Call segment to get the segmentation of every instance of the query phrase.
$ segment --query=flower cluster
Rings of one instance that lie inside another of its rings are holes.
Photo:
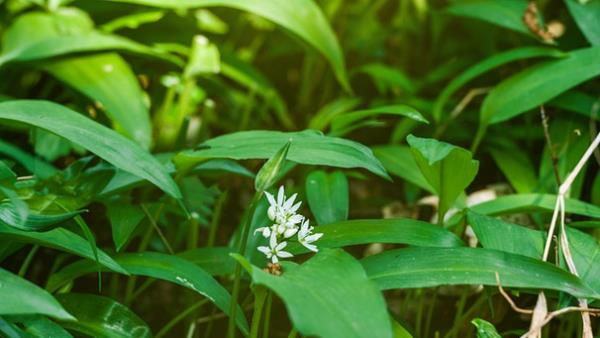
[[[296,236],[299,243],[315,253],[319,250],[313,242],[317,241],[324,234],[318,233],[312,233],[314,228],[310,225],[309,220],[297,212],[302,202],[294,203],[298,194],[294,194],[288,198],[285,195],[284,188],[282,185],[279,189],[276,200],[272,194],[265,192],[267,198],[270,205],[267,211],[268,218],[273,222],[271,226],[258,228],[255,232],[261,233],[265,238],[269,238],[269,246],[260,246],[256,249],[265,254],[273,263],[278,263],[280,258],[289,258],[294,256],[283,249],[287,246],[287,241]]]

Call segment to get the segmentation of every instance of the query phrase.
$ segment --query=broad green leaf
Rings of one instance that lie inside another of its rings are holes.
[[[568,9],[580,30],[590,43],[590,44],[595,46],[600,45],[600,2],[596,0],[592,1],[564,0]]]
[[[598,292],[600,292],[600,246],[597,239],[587,234],[575,229],[567,227],[567,235],[569,242],[570,251],[572,255],[579,276],[584,281],[592,288]]]
[[[152,135],[149,112],[144,102],[144,95],[135,75],[124,59],[115,53],[100,53],[90,55],[78,56],[45,61],[39,66],[58,79],[82,93],[101,105],[102,109],[112,121],[116,129],[135,141],[146,149],[150,148]]]
[[[540,63],[504,80],[487,95],[482,105],[480,119],[483,124],[493,124],[507,120],[540,105],[566,91],[588,80],[600,75],[600,46],[576,50],[569,53],[567,57],[557,60]]]
[[[566,292],[576,297],[591,298],[600,298],[600,294],[590,288],[574,275],[549,263],[524,256],[490,249],[472,248],[408,248],[386,251],[382,253],[364,258],[362,263],[370,278],[376,282],[382,290],[405,288],[433,287],[443,285],[483,284],[493,286],[497,285],[495,273],[498,272],[502,286],[509,287],[535,289],[546,289]]]
[[[235,261],[230,258],[229,254],[235,251],[235,250],[229,247],[203,247],[201,248],[192,249],[179,254],[177,255],[199,266],[211,275],[218,275],[220,276],[234,273]]]
[[[390,106],[384,106],[362,110],[341,114],[333,118],[331,122],[331,135],[344,135],[358,128],[367,119],[376,117],[380,115],[384,115],[401,116],[406,117],[415,121],[427,124],[430,123],[415,109],[405,105],[394,105]]]
[[[65,308],[75,314],[77,321],[63,322],[62,324],[65,328],[94,337],[119,338],[127,338],[132,337],[149,338],[153,336],[148,325],[127,307],[107,297],[90,294],[77,293],[57,294],[57,298]]]
[[[110,1],[132,3],[163,8],[179,9],[201,7],[227,7],[249,12],[265,18],[281,26],[297,35],[324,55],[330,63],[339,82],[349,92],[350,86],[347,77],[343,55],[336,37],[319,7],[311,0],[298,0],[294,1],[282,0],[247,0],[243,1],[233,0],[107,0]]]
[[[0,268],[0,291],[2,294],[2,302],[0,302],[0,315],[43,314],[54,318],[66,320],[73,320],[74,318],[70,313],[65,310],[55,298],[47,292],[34,284],[6,270]]]
[[[230,296],[226,289],[222,286],[208,273],[198,266],[181,257],[153,252],[122,254],[115,256],[115,260],[132,275],[145,276],[174,283],[192,290],[206,297],[225,313],[228,313],[231,300]],[[47,289],[55,290],[65,283],[78,277],[95,271],[93,265],[91,268],[88,261],[82,260],[67,266],[49,279]],[[238,308],[236,322],[242,332],[248,332],[248,327],[242,310]]]
[[[0,317],[0,335],[1,333],[4,338],[31,338],[31,336],[27,334],[27,333],[23,331],[16,325],[7,321],[7,320],[2,317]]]
[[[552,48],[533,46],[527,46],[509,50],[501,53],[497,53],[482,61],[472,66],[453,79],[442,91],[435,102],[432,114],[436,121],[440,121],[443,117],[444,107],[453,94],[470,81],[481,75],[510,62],[531,58],[546,57],[554,57],[552,58],[564,57],[568,54]]]
[[[322,165],[345,168],[364,168],[384,178],[389,177],[380,163],[373,155],[370,149],[359,143],[345,139],[326,136],[319,132],[312,130],[306,130],[299,132],[257,131],[247,131],[230,134],[211,139],[202,144],[200,150],[194,151],[185,151],[179,154],[174,158],[174,162],[178,168],[185,170],[203,161],[216,158],[226,158],[238,160],[249,159],[266,159],[272,157],[286,142],[291,141],[291,145],[286,160],[302,164]]]
[[[34,126],[47,130],[61,136],[78,145],[87,149],[117,167],[148,180],[175,198],[180,198],[181,194],[177,186],[164,167],[152,156],[133,142],[110,129],[63,106],[48,101],[32,100],[18,100],[0,103],[0,120],[5,120],[25,123]]]
[[[449,13],[454,15],[468,17],[488,22],[492,24],[512,30],[530,36],[534,36],[529,31],[523,22],[522,17],[527,7],[527,1],[521,0],[474,0],[472,1],[455,1],[445,10]]]
[[[44,232],[38,232],[22,231],[0,223],[0,239],[7,240],[14,242],[37,244],[43,246],[71,253],[88,259],[95,260],[95,256],[88,241],[76,234],[64,228],[58,228]],[[98,250],[98,257],[99,263],[113,271],[126,274],[128,272],[103,251]],[[100,268],[94,263],[90,263],[90,268],[94,271]]]
[[[206,176],[216,175],[226,173],[236,174],[244,177],[253,179],[255,175],[243,166],[232,160],[220,159],[215,159],[199,164],[191,170],[191,173]],[[108,184],[104,188],[100,195],[103,196],[108,196],[118,192],[138,186],[144,183],[146,181],[137,176],[122,170],[117,170],[117,172]],[[169,160],[165,163],[160,153],[157,157],[161,163],[163,163],[170,175],[176,174],[176,170],[174,165],[170,160],[171,155],[169,155]]]
[[[73,338],[73,336],[58,324],[42,315],[28,315],[26,316],[12,316],[8,317],[12,322],[21,324],[19,325],[23,327],[24,332],[28,333],[36,337],[69,338]]]
[[[414,338],[412,334],[402,326],[402,325],[392,318],[391,320],[393,333],[393,338]]]
[[[31,131],[31,136],[34,147],[35,154],[50,162],[54,161],[61,157],[68,155],[72,149],[72,144],[63,138],[54,134],[38,128],[36,128]]]
[[[319,248],[336,248],[363,244],[376,243],[405,244],[413,246],[434,247],[459,247],[465,244],[455,235],[442,227],[426,222],[408,218],[406,219],[383,219],[361,220],[351,220],[319,226],[315,228],[315,233],[323,233],[323,236],[316,243]],[[304,247],[293,242],[289,244],[289,251],[294,253],[309,252]]]
[[[27,212],[24,219],[17,208],[11,203],[6,202],[4,203],[0,203],[0,223],[25,231],[41,231],[46,230],[55,225],[70,219],[85,211],[78,211],[54,214],[39,214]]]
[[[165,12],[161,10],[155,11],[147,11],[136,13],[129,15],[123,15],[116,18],[108,22],[101,25],[100,30],[107,33],[111,33],[117,30],[124,29],[124,28],[135,29],[144,24],[150,23],[154,23],[158,21],[164,17]]]
[[[398,176],[411,183],[429,192],[434,193],[435,191],[421,172],[414,157],[413,156],[410,147],[399,145],[385,145],[374,147],[373,150],[374,154],[381,162],[387,171],[392,174]]]
[[[51,13],[39,12],[31,12],[20,16],[7,30],[2,36],[3,48],[0,54],[0,67],[9,62],[22,61],[31,61],[65,55],[72,53],[106,50],[124,50],[140,54],[148,55],[164,59],[177,64],[182,64],[179,59],[162,52],[119,36],[97,32],[93,30],[93,22],[84,12],[73,8],[62,8]]]
[[[493,249],[524,255],[539,259],[542,255],[546,236],[545,232],[535,230],[489,217],[469,212],[468,218],[479,240],[484,248]],[[567,226],[567,235],[572,256],[579,276],[585,282],[593,289],[600,293],[600,246],[596,239],[582,232]]]
[[[538,181],[530,156],[519,148],[516,144],[512,143],[506,146],[494,146],[489,148],[490,153],[495,163],[513,187],[517,193],[530,193],[536,191],[538,187]]]
[[[478,213],[488,215],[494,215],[513,214],[517,213],[538,211],[553,212],[556,202],[556,195],[544,194],[516,194],[501,196],[491,201],[480,203],[469,208]],[[575,214],[595,218],[600,218],[600,207],[577,200],[568,198],[565,201],[567,213]]]
[[[111,224],[113,240],[117,251],[120,251],[129,240],[140,222],[145,216],[144,212],[139,207],[123,201],[117,201],[113,202],[106,203],[108,218]]]
[[[577,113],[588,118],[598,119],[598,116],[592,116],[594,111],[594,105],[597,104],[598,98],[578,90],[571,90],[564,93],[552,100],[548,103],[550,106],[559,108]]]
[[[478,318],[471,320],[471,323],[476,327],[477,331],[477,338],[502,338],[498,333],[494,325],[482,319]]]
[[[324,250],[301,265],[290,263],[284,263],[282,276],[274,276],[251,264],[242,257],[236,255],[236,259],[246,267],[254,283],[264,286],[274,291],[284,302],[294,327],[303,335],[327,338],[348,337],[392,337],[392,330],[384,299],[382,295],[368,278],[358,262],[350,255],[341,250]]]
[[[409,134],[407,141],[411,147],[412,153],[417,164],[423,175],[439,197],[439,214],[444,215],[449,208],[453,205],[456,199],[474,179],[479,167],[479,162],[472,159],[472,154],[468,151],[450,144],[433,139],[419,138]]]
[[[329,174],[321,170],[311,172],[307,177],[305,186],[307,199],[311,210],[319,225],[342,221],[348,219],[349,199],[349,191],[347,178],[342,172],[338,171]]]
[[[361,98],[351,97],[339,97],[320,108],[311,119],[309,123],[309,128],[317,130],[324,131],[329,124],[330,124],[332,119],[339,115],[344,113],[350,111],[358,106],[361,102]]]
[[[478,214],[473,212],[468,212],[468,220],[482,246],[487,249],[493,249],[510,253],[522,255],[538,259],[541,258],[546,236],[543,232],[531,229],[518,225],[507,222],[491,217]]]

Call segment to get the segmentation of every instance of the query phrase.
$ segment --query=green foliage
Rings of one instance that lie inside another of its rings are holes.
[[[594,162],[590,145],[598,130],[600,62],[600,0],[535,1],[515,0],[355,0],[0,0],[0,335],[10,337],[222,337],[496,337],[527,332],[528,324],[498,296],[498,282],[521,308],[536,303],[535,295],[545,292],[548,312],[574,305],[584,297],[594,309],[600,296],[600,220],[600,175]],[[566,337],[581,335],[579,314],[555,316],[544,330]],[[565,215],[557,214],[557,232],[548,234],[554,210],[564,195]],[[547,245],[549,260],[540,259]]]

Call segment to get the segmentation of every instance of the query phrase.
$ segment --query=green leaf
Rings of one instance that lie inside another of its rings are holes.
[[[477,331],[477,338],[502,338],[498,333],[494,325],[482,319],[478,318],[471,320],[471,323],[476,327]]]
[[[286,159],[291,143],[289,141],[279,149],[261,168],[257,174],[255,180],[255,191],[265,191],[271,187],[277,180],[281,174],[282,169],[285,163]]]
[[[330,63],[339,82],[345,90],[350,91],[350,87],[347,77],[343,54],[336,37],[319,7],[311,0],[298,0],[294,1],[282,0],[247,0],[243,1],[233,0],[108,0],[110,1],[123,2],[165,8],[182,9],[186,8],[219,6],[232,8],[249,12],[269,20],[296,34],[323,54]]]
[[[595,46],[600,45],[600,1],[589,1],[565,0],[568,9],[580,30],[590,43],[590,44]]]
[[[507,222],[491,217],[482,215],[469,211],[468,214],[468,221],[475,233],[477,238],[483,247],[487,249],[493,249],[510,253],[522,255],[538,259],[540,259],[543,251],[546,235],[542,232],[531,229],[518,225]]]
[[[95,260],[95,256],[88,242],[86,240],[72,232],[63,228],[58,228],[44,232],[37,232],[21,231],[0,223],[0,239],[10,240],[15,242],[37,244],[44,246],[71,253],[88,259]],[[98,250],[98,255],[99,263],[111,270],[117,272],[128,274],[126,270],[122,267],[103,251]],[[98,268],[94,262],[89,267],[97,270]]]
[[[592,116],[594,111],[594,106],[597,102],[598,98],[581,91],[575,90],[571,90],[564,93],[552,100],[548,103],[550,106],[559,108],[577,113],[588,118],[598,119],[598,116]]]
[[[81,92],[101,105],[103,110],[112,121],[116,130],[120,131],[125,135],[134,140],[144,148],[149,150],[152,140],[152,133],[148,108],[145,106],[143,92],[134,73],[124,59],[115,53],[101,53],[95,54],[50,60],[43,62],[40,67],[61,81]]]
[[[178,168],[185,170],[200,162],[216,158],[226,158],[238,160],[249,159],[267,159],[272,157],[286,142],[291,141],[291,145],[286,159],[301,164],[321,165],[345,168],[364,168],[384,178],[389,177],[380,163],[373,155],[370,149],[361,144],[345,139],[325,136],[321,133],[313,130],[306,130],[299,132],[258,131],[246,131],[229,134],[211,139],[201,145],[206,148],[195,151],[185,151],[179,154],[174,158],[174,162]]]
[[[600,75],[600,46],[571,51],[566,57],[559,60],[544,62],[529,68],[503,81],[488,94],[482,105],[480,119],[483,124],[493,124],[507,120],[544,103],[564,92],[588,80]]]
[[[331,135],[344,135],[358,128],[367,119],[376,117],[380,115],[384,115],[403,116],[418,122],[429,124],[429,122],[414,108],[404,105],[393,105],[389,106],[384,106],[362,110],[341,114],[334,117],[331,122]]]
[[[117,167],[148,180],[175,198],[181,198],[181,194],[177,186],[164,167],[152,156],[133,142],[106,127],[91,120],[63,106],[48,101],[30,100],[17,100],[0,103],[0,120],[4,120],[20,122],[35,126],[49,131],[61,136],[78,145],[87,149]]]
[[[595,238],[587,234],[575,229],[567,227],[567,238],[568,236],[570,250],[579,276],[583,280],[592,288],[598,292],[600,292],[600,246]]]
[[[428,182],[421,172],[414,157],[413,156],[410,147],[398,145],[385,145],[374,147],[373,150],[374,154],[382,163],[385,169],[392,174],[398,176],[411,183],[429,192],[434,193],[435,191]]]
[[[200,248],[192,249],[179,254],[177,255],[199,266],[211,275],[217,275],[221,276],[229,274],[233,274],[235,266],[235,261],[230,258],[229,254],[235,251],[235,250],[229,247],[204,247]]]
[[[24,220],[18,209],[11,203],[0,203],[0,221],[7,225],[23,231],[42,231],[72,218],[85,211],[84,210],[78,211],[54,214],[37,214],[28,212]]]
[[[0,302],[0,315],[43,314],[54,318],[66,320],[72,320],[75,318],[61,306],[60,303],[47,292],[34,284],[6,270],[0,268],[0,290],[2,294],[2,302]]]
[[[23,166],[27,170],[40,178],[46,178],[53,175],[58,171],[51,165],[41,159],[35,157],[23,151],[15,146],[11,144],[7,143],[0,139],[0,154],[8,156],[12,158]]]
[[[456,199],[473,180],[477,173],[479,166],[479,162],[472,159],[472,154],[468,151],[450,144],[433,139],[419,138],[409,134],[407,141],[411,147],[411,150],[415,160],[423,175],[439,197],[439,215],[444,215],[448,209],[452,206]]]
[[[330,123],[332,119],[339,115],[344,113],[350,111],[358,106],[361,102],[361,98],[351,97],[340,97],[321,107],[314,115],[311,119],[309,123],[309,128],[317,130],[324,131]]]
[[[119,338],[139,337],[144,338],[152,337],[151,331],[146,323],[127,307],[107,297],[90,294],[68,293],[57,295],[57,298],[65,308],[75,314],[77,321],[67,322],[63,322],[62,325],[67,328],[94,337]]]
[[[501,196],[491,201],[485,202],[472,206],[470,209],[478,213],[488,215],[495,215],[512,214],[526,212],[542,211],[549,212],[553,212],[556,202],[556,195],[544,194],[515,194],[509,195]],[[565,200],[566,212],[569,213],[596,218],[600,218],[600,207],[577,200],[568,198]]]
[[[237,254],[235,258],[248,269],[254,283],[264,286],[274,291],[284,302],[294,327],[304,336],[317,336],[325,338],[342,337],[392,337],[391,326],[383,296],[366,276],[359,263],[350,255],[341,250],[324,250],[301,265],[284,263],[282,276],[273,276],[254,266]]]
[[[496,146],[488,148],[495,163],[513,187],[517,193],[530,193],[536,191],[538,187],[538,180],[530,157],[527,153],[523,151],[515,144],[511,142],[511,143],[505,146]]]
[[[522,17],[527,7],[527,2],[522,0],[474,0],[472,1],[456,1],[446,9],[447,12],[454,15],[468,17],[488,22],[492,24],[512,30],[530,36],[534,36],[529,31],[523,22]]]
[[[51,320],[43,316],[39,315],[30,315],[26,316],[10,316],[9,318],[12,322],[19,323],[23,328],[24,332],[31,334],[35,337],[69,338],[73,338],[73,336],[59,325]]]
[[[231,298],[226,289],[222,286],[209,274],[198,266],[181,257],[153,252],[146,252],[142,253],[122,254],[116,256],[115,260],[132,275],[144,276],[167,281],[190,289],[206,297],[225,313],[229,312]],[[47,289],[56,290],[66,282],[88,273],[94,272],[94,266],[90,267],[89,262],[84,260],[68,265],[49,279]],[[242,332],[248,333],[248,326],[242,310],[238,308],[236,322]]]
[[[129,240],[133,234],[138,225],[145,216],[144,212],[137,206],[132,205],[123,201],[114,201],[116,202],[107,203],[107,215],[111,224],[113,240],[117,251],[120,251]]]
[[[503,65],[511,62],[530,58],[549,57],[555,58],[564,57],[569,55],[561,51],[552,48],[533,46],[527,46],[509,50],[504,52],[494,54],[488,58],[470,67],[452,80],[442,91],[437,98],[434,105],[432,115],[436,121],[440,121],[442,117],[444,106],[454,93],[469,82],[479,76]]]
[[[122,37],[93,31],[93,23],[86,13],[74,8],[62,8],[51,13],[39,12],[31,12],[20,16],[6,31],[2,36],[3,48],[0,57],[0,67],[9,62],[22,61],[31,61],[49,58],[73,53],[106,50],[124,50],[136,53],[160,58],[177,64],[181,64],[180,60],[164,52],[146,46]]]
[[[336,222],[343,221],[348,218],[349,201],[349,194],[348,181],[346,177],[342,172],[338,171],[328,174],[320,169],[312,172],[307,176],[305,186],[308,203],[313,214],[320,225]]]
[[[314,232],[323,233],[323,236],[316,242],[319,248],[335,248],[372,243],[406,244],[412,246],[435,247],[460,247],[465,245],[456,235],[442,227],[426,222],[408,218],[406,219],[384,219],[362,220],[352,220],[328,224],[316,227]],[[309,252],[304,247],[295,243],[291,242],[287,250],[294,253],[298,253]]]
[[[352,70],[352,75],[356,74],[363,73],[371,77],[380,94],[384,94],[390,91],[396,94],[405,92],[413,95],[416,90],[416,86],[406,74],[397,68],[381,63],[370,63]]]
[[[592,290],[577,277],[549,263],[524,256],[489,249],[471,248],[407,248],[388,251],[362,259],[362,263],[370,278],[376,282],[382,290],[405,288],[433,287],[443,285],[460,285],[464,284],[497,286],[495,273],[498,272],[502,286],[509,287],[535,289],[546,289],[566,292],[576,297],[600,299],[600,294]]]

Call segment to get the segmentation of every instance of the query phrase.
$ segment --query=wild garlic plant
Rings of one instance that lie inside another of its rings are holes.
[[[291,253],[284,250],[287,245],[289,240],[296,236],[297,241],[302,245],[311,251],[318,252],[318,248],[314,243],[322,237],[323,233],[313,233],[314,227],[310,226],[310,220],[297,212],[302,204],[301,200],[294,205],[297,197],[296,193],[289,197],[285,196],[284,186],[280,186],[276,199],[272,194],[265,192],[267,198],[270,205],[267,211],[268,219],[273,222],[271,226],[259,228],[255,230],[255,234],[259,233],[264,237],[269,239],[269,246],[260,246],[256,249],[265,254],[267,258],[274,264],[278,263],[280,258],[290,258],[294,256]]]

